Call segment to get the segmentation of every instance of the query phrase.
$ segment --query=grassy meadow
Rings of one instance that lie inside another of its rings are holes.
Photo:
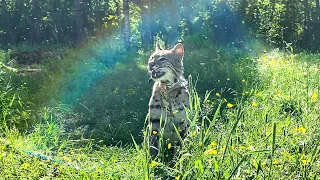
[[[187,78],[190,73],[191,108],[187,112],[191,125],[190,136],[183,141],[183,148],[175,154],[170,153],[171,145],[164,145],[166,150],[159,159],[151,159],[148,149],[145,126],[147,107],[146,103],[151,92],[151,85],[147,84],[146,63],[148,52],[142,52],[124,57],[134,60],[129,62],[123,61],[105,70],[95,61],[76,61],[80,63],[88,63],[87,70],[84,66],[81,72],[91,69],[106,76],[96,84],[88,84],[91,88],[83,95],[72,98],[81,100],[81,106],[66,105],[61,98],[51,105],[39,107],[38,100],[48,101],[61,92],[54,87],[67,88],[61,86],[60,81],[67,82],[70,74],[76,75],[80,81],[87,81],[86,77],[77,72],[70,56],[65,57],[65,61],[57,62],[59,67],[66,67],[63,72],[51,68],[50,61],[39,64],[43,69],[48,68],[52,71],[45,71],[34,77],[28,76],[15,77],[15,72],[2,67],[1,92],[2,112],[0,144],[0,179],[177,179],[316,179],[320,174],[319,146],[320,142],[320,106],[319,93],[320,79],[319,54],[296,54],[274,50],[256,54],[243,54],[210,46],[206,49],[186,43],[185,67]],[[93,125],[93,131],[79,129],[82,119],[96,119],[97,123]],[[113,119],[129,117],[128,113],[136,113],[136,119],[127,123],[119,124]],[[28,131],[18,131],[20,126],[27,126],[20,122],[38,118],[37,123],[33,123],[32,127],[27,127]],[[101,105],[102,101],[111,103],[120,109],[113,109],[112,116],[103,110],[106,106]],[[27,89],[30,82],[41,84],[42,94]],[[136,100],[142,104],[138,113],[134,107]],[[27,109],[30,107],[38,109],[36,116]],[[123,78],[129,78],[128,83],[116,83]],[[12,82],[20,82],[21,86],[10,86]],[[95,78],[95,73],[91,71],[87,73]],[[82,91],[82,84],[74,89]],[[196,125],[201,127],[200,132],[196,132]],[[67,93],[63,98],[72,99]],[[24,98],[33,103],[24,103]],[[35,77],[40,82],[34,82]],[[95,109],[91,109],[96,102]],[[86,110],[90,112],[78,113]],[[127,103],[122,101],[127,98]],[[97,113],[107,113],[102,115]]]

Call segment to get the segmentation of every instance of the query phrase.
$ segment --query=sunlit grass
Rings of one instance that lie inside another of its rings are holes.
[[[242,76],[238,84],[241,88],[234,92],[238,96],[233,100],[225,99],[223,93],[215,91],[208,92],[204,95],[197,95],[196,87],[190,86],[191,95],[190,100],[191,108],[187,111],[188,117],[191,122],[191,129],[189,137],[183,142],[184,146],[170,161],[166,161],[166,151],[162,152],[160,160],[151,158],[148,152],[148,143],[147,132],[143,132],[145,137],[143,143],[132,146],[103,146],[95,140],[89,139],[69,140],[61,131],[59,125],[55,123],[58,119],[48,113],[43,115],[43,123],[35,127],[33,133],[22,135],[14,129],[7,129],[3,131],[0,142],[0,177],[9,178],[51,178],[86,179],[155,179],[159,178],[186,179],[277,179],[285,177],[289,179],[302,179],[307,178],[314,179],[320,175],[319,146],[320,109],[319,90],[319,65],[315,59],[320,60],[320,56],[286,54],[276,51],[265,54],[255,60],[257,70],[243,72],[237,76]],[[34,152],[49,158],[41,160],[37,155],[27,153],[30,151]],[[164,146],[164,150],[174,148],[169,144]],[[201,125],[198,133],[196,125]],[[240,69],[245,65],[241,64]]]

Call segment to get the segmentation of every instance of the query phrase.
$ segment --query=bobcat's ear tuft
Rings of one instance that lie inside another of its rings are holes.
[[[156,51],[163,50],[163,49],[158,41],[156,44]]]
[[[184,48],[182,44],[181,43],[177,43],[179,44],[176,44],[174,48],[172,50],[174,53],[181,57],[183,56],[184,52]]]

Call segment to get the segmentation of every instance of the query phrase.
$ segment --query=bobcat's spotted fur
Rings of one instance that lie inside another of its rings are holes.
[[[182,138],[186,138],[189,122],[186,117],[185,107],[189,109],[189,94],[186,80],[183,75],[184,71],[183,64],[183,58],[184,50],[183,45],[179,43],[172,50],[163,50],[158,43],[156,46],[156,50],[150,57],[148,63],[148,70],[152,78],[155,82],[153,86],[153,91],[149,103],[149,115],[150,137],[150,151],[151,155],[156,156],[159,150],[159,133],[161,128],[163,128],[163,138],[167,143],[171,143],[175,145],[180,145],[179,138],[176,128]]]

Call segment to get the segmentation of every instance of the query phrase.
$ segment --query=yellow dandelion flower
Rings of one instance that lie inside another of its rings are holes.
[[[69,157],[65,156],[63,156],[63,158],[66,162],[70,163],[71,161],[71,159]]]
[[[217,150],[213,149],[208,149],[210,150],[206,150],[205,153],[207,155],[216,155],[218,153]]]
[[[252,103],[252,107],[257,107],[258,105],[256,101],[253,101]]]
[[[151,165],[151,168],[153,168],[159,165],[161,163],[154,161],[152,161],[150,165]]]
[[[248,148],[246,146],[240,145],[239,148],[241,150],[246,150]]]
[[[170,142],[168,145],[168,149],[170,149],[172,146]]]
[[[235,148],[232,144],[231,149],[234,150],[235,150]]]
[[[263,57],[262,61],[265,62],[267,61],[266,57]]]
[[[272,164],[277,165],[281,164],[280,163],[278,160],[274,160]]]
[[[269,64],[272,66],[276,64],[276,61],[272,59]]]
[[[266,162],[261,162],[261,166],[265,166],[266,164]]]
[[[155,135],[159,133],[156,131],[152,131],[153,135]]]
[[[280,165],[275,166],[280,169],[283,168],[283,165],[280,164]]]
[[[116,159],[114,159],[113,162],[116,163],[119,161]]]
[[[215,95],[218,97],[222,96],[220,94],[220,93],[217,92]]]
[[[5,146],[1,146],[0,150],[1,149],[3,152],[5,150]]]
[[[298,127],[300,128],[296,128],[292,131],[294,132],[299,133],[306,133],[307,129],[303,127]]]
[[[58,152],[58,154],[60,157],[63,153],[62,152]]]
[[[230,103],[228,103],[227,106],[228,108],[232,108],[234,105]]]
[[[176,176],[175,179],[176,180],[180,180],[180,176]]]
[[[276,92],[276,96],[280,97],[282,92],[283,91],[279,90]]]
[[[268,136],[272,134],[272,132],[268,131],[264,134],[266,134],[266,136]]]
[[[172,112],[173,115],[177,114],[179,111],[180,110],[176,110]]]
[[[317,93],[313,93],[311,97],[311,100],[315,101],[318,97],[318,94]]]
[[[242,79],[242,83],[246,83],[246,80],[244,79]]]
[[[301,160],[302,164],[306,165],[308,162],[308,160],[303,159]]]
[[[212,141],[210,144],[210,146],[214,147],[218,145],[217,144],[215,141]]]
[[[21,165],[23,168],[27,168],[30,167],[30,164],[28,163],[24,163]]]

